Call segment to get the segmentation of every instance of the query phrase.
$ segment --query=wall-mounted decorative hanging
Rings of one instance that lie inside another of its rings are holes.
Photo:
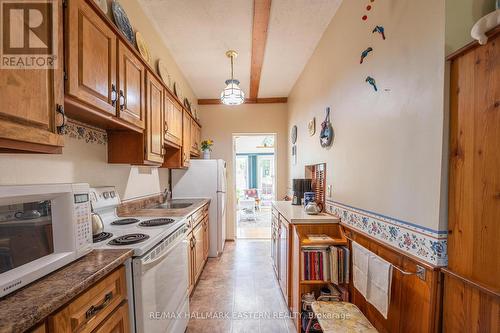
[[[135,37],[134,32],[126,13],[120,4],[115,0],[112,3],[111,7],[115,24],[116,24],[119,29],[130,42],[133,45],[135,45]]]
[[[385,34],[385,30],[383,26],[378,26],[378,25],[373,29],[372,33],[379,33],[382,37],[384,41],[386,38]]]
[[[296,165],[297,163],[297,146],[298,145],[294,144],[292,146],[292,161],[293,165]]]
[[[313,136],[315,134],[316,130],[316,120],[314,116],[308,123],[308,132],[310,136]]]
[[[94,0],[94,1],[105,14],[109,13],[108,12],[108,7],[107,0]]]
[[[136,40],[137,48],[139,52],[143,58],[147,63],[150,63],[151,59],[151,55],[148,46],[144,40],[142,35],[138,30],[135,35]]]
[[[379,91],[378,90],[375,79],[369,76],[368,76],[365,81],[371,85],[375,91]]]
[[[366,49],[361,53],[360,64],[362,64],[364,60],[368,55],[369,53],[373,51],[373,48],[371,47],[369,47]]]
[[[294,125],[291,130],[291,143],[294,144],[296,143],[297,139],[297,127],[298,126]]]
[[[330,121],[330,107],[326,107],[326,114],[325,119],[322,123],[321,126],[320,139],[320,143],[323,148],[329,147],[333,143],[334,133],[333,128]]]

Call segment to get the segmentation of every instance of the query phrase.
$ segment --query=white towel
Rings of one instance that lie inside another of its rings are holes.
[[[387,315],[390,301],[390,297],[392,276],[392,265],[388,262],[374,254],[370,252],[368,266],[368,276],[367,301],[370,303],[387,319]]]
[[[353,283],[355,288],[367,299],[368,277],[368,270],[369,266],[368,264],[370,253],[369,251],[360,245],[353,241],[352,243],[353,269]]]

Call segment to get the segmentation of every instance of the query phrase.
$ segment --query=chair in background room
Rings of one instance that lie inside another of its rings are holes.
[[[254,188],[255,189],[248,189],[244,190],[244,195],[246,200],[247,199],[253,198],[255,201],[254,200],[255,205],[255,209],[260,210],[261,198],[260,200],[259,190]]]

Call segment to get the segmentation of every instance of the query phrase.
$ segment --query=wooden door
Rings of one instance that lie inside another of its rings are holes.
[[[145,125],[144,119],[145,115],[145,67],[137,57],[120,41],[118,48],[118,116],[122,119],[144,129]]]
[[[57,127],[63,123],[56,120],[56,109],[63,106],[64,100],[63,73],[63,32],[62,15],[59,15],[58,29],[54,32],[58,34],[56,67],[52,69],[0,69],[0,119],[0,147],[37,152],[51,152],[60,153],[63,142],[63,137],[57,134]],[[62,5],[60,1],[58,11],[62,13]]]
[[[163,163],[164,148],[163,146],[164,140],[164,133],[163,129],[164,125],[163,118],[164,99],[163,98],[164,90],[162,84],[152,75],[148,72],[146,76],[146,122],[147,120],[146,129],[146,160],[152,162]]]
[[[191,138],[191,118],[189,114],[185,111],[183,113],[183,122],[182,131],[183,135],[182,152],[182,166],[184,167],[188,167],[190,163]]]
[[[209,234],[208,225],[209,221],[208,214],[204,219],[202,223],[203,225],[203,235],[204,241],[203,246],[204,244],[204,251],[203,249],[204,256],[203,254],[204,261],[208,258],[209,246]]]
[[[179,113],[179,108],[175,104],[167,95],[165,101],[165,137],[166,142],[179,147],[182,145],[182,109]]]
[[[498,331],[500,314],[500,247],[498,241],[500,233],[500,32],[497,28],[496,35],[490,37],[485,46],[476,45],[451,60],[450,101],[450,142],[448,228],[448,267],[445,271],[443,316],[444,332],[489,332]]]
[[[117,39],[115,34],[84,0],[70,0],[68,6],[66,32],[66,67],[68,78],[66,85],[66,93],[91,107],[116,116],[117,87],[116,70],[116,47]]]
[[[284,222],[281,216],[279,218],[279,247],[278,251],[279,255],[279,283],[285,300],[288,305],[288,265],[289,261],[288,257],[289,253],[288,251],[289,245],[289,241],[288,237],[289,233],[288,224]]]
[[[129,303],[125,302],[115,310],[93,333],[130,333],[129,323],[128,304]]]
[[[195,263],[195,281],[197,281],[202,271],[204,263],[204,237],[203,233],[204,229],[203,227],[203,223],[199,223],[193,230],[194,243]]]

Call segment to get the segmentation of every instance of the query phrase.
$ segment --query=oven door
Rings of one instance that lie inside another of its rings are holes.
[[[188,308],[188,273],[187,242],[184,235],[180,235],[172,242],[166,246],[161,243],[144,256],[133,260],[134,299],[135,305],[136,332],[156,333],[161,332],[170,332],[173,326],[186,328],[189,317],[189,309],[186,314],[184,309]]]

